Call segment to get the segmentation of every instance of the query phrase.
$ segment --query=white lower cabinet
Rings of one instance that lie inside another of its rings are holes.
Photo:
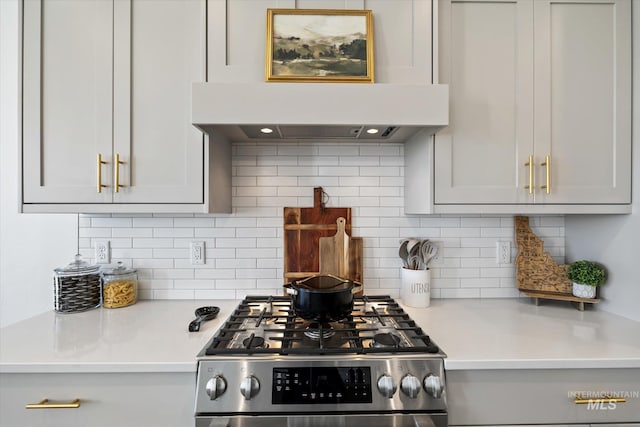
[[[449,409],[449,424],[453,426],[502,426],[545,425],[578,427],[615,425],[620,424],[630,427],[637,427],[640,422],[640,369],[558,369],[508,370],[450,370],[446,371],[447,387],[447,401]],[[576,404],[576,395],[589,396],[590,392],[593,398],[595,393],[626,394],[625,402],[612,404],[606,403]]]
[[[29,426],[48,427],[135,427],[147,426],[162,427],[194,426],[195,373],[57,373],[55,374],[0,374],[0,426],[5,427],[25,427]],[[49,399],[49,403],[68,403],[79,398],[80,407],[76,408],[26,409],[24,405],[42,402],[43,399]]]

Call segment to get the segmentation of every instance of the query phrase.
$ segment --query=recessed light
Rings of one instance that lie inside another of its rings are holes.
[[[379,132],[380,131],[376,128],[371,128],[366,131],[369,134],[375,134]]]
[[[273,131],[273,129],[266,127],[265,128],[261,128],[260,131],[261,132],[265,134],[271,134]]]

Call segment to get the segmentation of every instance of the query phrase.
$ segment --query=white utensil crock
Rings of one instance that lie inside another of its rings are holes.
[[[430,270],[416,270],[408,269],[403,267],[401,274],[401,282],[400,297],[405,305],[420,308],[429,307],[430,303]]]

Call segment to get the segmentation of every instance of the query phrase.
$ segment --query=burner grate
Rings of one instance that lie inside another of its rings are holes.
[[[368,296],[354,297],[354,311],[344,320],[327,324],[314,324],[295,316],[291,298],[285,296],[247,296],[239,305],[205,350],[205,355],[226,354],[251,355],[268,353],[275,354],[355,354],[378,353],[438,353],[439,349],[392,298],[388,296]],[[398,342],[391,345],[374,345],[376,335],[398,335]]]

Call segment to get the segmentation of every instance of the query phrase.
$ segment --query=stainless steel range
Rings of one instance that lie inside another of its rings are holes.
[[[355,296],[353,312],[341,321],[328,324],[319,324],[296,317],[290,297],[280,296],[252,296],[246,298],[198,355],[198,366],[196,400],[196,426],[369,426],[446,426],[448,421],[443,359],[445,355],[397,303],[388,296]]]

